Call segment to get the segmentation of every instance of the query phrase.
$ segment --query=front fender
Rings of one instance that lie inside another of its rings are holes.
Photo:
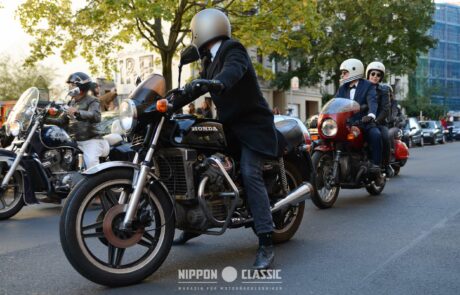
[[[108,170],[124,168],[132,169],[135,171],[139,171],[140,165],[125,161],[112,161],[110,162],[105,162],[97,165],[83,172],[82,171],[82,175],[89,176],[98,174]],[[157,186],[164,191],[164,192],[169,198],[174,208],[175,208],[175,202],[173,198],[169,192],[165,184],[154,174],[152,169],[149,174],[150,180],[150,185]]]
[[[26,170],[22,161],[18,164],[17,170],[20,171],[20,172],[23,179],[24,189],[24,193],[23,198],[27,205],[28,204],[33,204],[38,203],[38,201],[32,188],[32,183],[30,178]],[[0,163],[6,163],[7,167],[10,167],[16,158],[16,153],[13,152],[8,150],[2,149],[0,149]]]

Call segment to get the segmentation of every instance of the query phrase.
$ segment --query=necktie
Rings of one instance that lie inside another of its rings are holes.
[[[200,54],[202,58],[201,62],[202,70],[200,73],[201,76],[205,77],[207,70],[211,63],[211,60],[212,56],[210,51],[206,49],[201,52],[200,53]]]

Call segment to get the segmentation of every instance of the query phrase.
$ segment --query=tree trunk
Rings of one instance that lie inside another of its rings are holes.
[[[174,51],[166,51],[161,53],[162,65],[162,73],[164,78],[166,82],[166,88],[168,91],[172,89],[173,85],[172,76],[172,60],[174,55]]]

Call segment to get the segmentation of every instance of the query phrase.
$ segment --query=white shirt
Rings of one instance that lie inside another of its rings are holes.
[[[219,41],[217,42],[211,47],[210,52],[212,56],[211,58],[211,62],[213,62],[216,55],[221,45],[222,41]]]
[[[356,89],[358,85],[359,81],[357,83],[353,85],[353,87],[350,91],[350,99],[354,100],[355,92],[356,94]]]

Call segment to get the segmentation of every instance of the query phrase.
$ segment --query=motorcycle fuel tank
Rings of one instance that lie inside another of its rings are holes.
[[[42,143],[46,146],[50,148],[69,147],[76,147],[76,144],[71,138],[65,130],[57,126],[52,125],[50,126],[46,126],[42,128],[41,133],[41,137]]]
[[[208,149],[221,149],[226,147],[227,145],[223,127],[221,123],[214,121],[209,121],[197,119],[182,119],[177,121],[177,126],[173,137],[176,145],[185,146],[202,147]]]

